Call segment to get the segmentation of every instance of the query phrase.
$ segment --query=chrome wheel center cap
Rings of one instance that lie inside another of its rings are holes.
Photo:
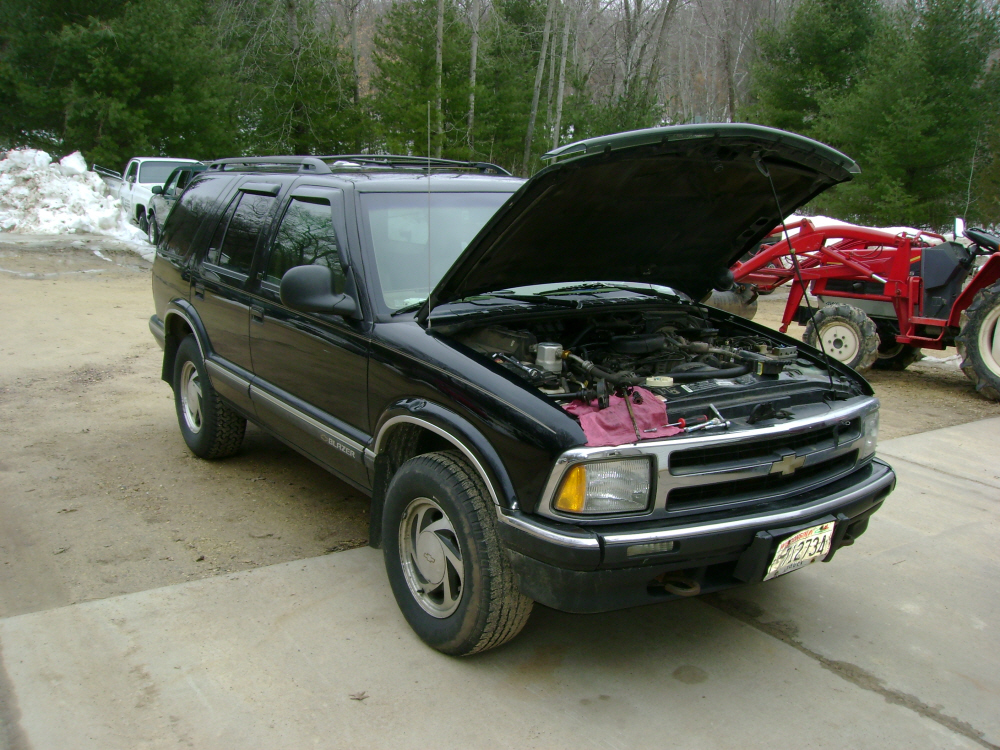
[[[433,531],[423,531],[417,537],[415,548],[415,559],[419,572],[429,584],[438,584],[443,580],[445,573],[445,555],[441,541]]]

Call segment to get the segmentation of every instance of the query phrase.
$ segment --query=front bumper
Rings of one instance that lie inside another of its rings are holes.
[[[895,486],[895,474],[887,463],[876,459],[847,476],[788,502],[768,504],[738,515],[721,517],[718,513],[678,519],[672,524],[663,521],[583,528],[517,512],[499,511],[499,530],[506,545],[523,594],[544,605],[568,612],[600,612],[660,601],[676,597],[661,584],[664,576],[697,583],[703,593],[762,579],[778,542],[797,531],[829,520],[837,522],[832,547],[824,561],[829,561],[840,547],[850,545],[867,527],[868,520]],[[671,551],[646,554],[639,545],[673,542]]]

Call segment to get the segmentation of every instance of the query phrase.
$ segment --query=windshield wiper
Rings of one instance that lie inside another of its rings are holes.
[[[513,293],[485,293],[464,298],[459,301],[466,302],[481,298],[498,299],[505,299],[537,305],[546,304],[554,306],[577,309],[582,308],[582,302],[541,295],[525,295]]]
[[[420,308],[425,304],[426,300],[421,300],[421,301],[399,308],[395,310],[391,313],[391,316],[395,316],[400,314],[404,314],[416,311]]]

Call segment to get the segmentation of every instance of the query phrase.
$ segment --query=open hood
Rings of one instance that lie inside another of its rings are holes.
[[[545,158],[563,158],[529,179],[493,217],[436,285],[419,317],[423,320],[435,306],[476,294],[541,283],[617,281],[666,285],[700,300],[734,261],[761,241],[783,218],[830,186],[848,180],[860,170],[850,158],[819,142],[780,130],[745,124],[713,124],[666,127],[621,133],[571,144],[546,154]],[[770,181],[761,168],[770,172],[781,207],[776,206]]]

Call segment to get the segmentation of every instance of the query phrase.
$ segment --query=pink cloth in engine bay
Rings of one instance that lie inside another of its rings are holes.
[[[636,433],[625,400],[612,394],[609,407],[602,410],[597,407],[597,401],[590,403],[578,399],[562,406],[566,411],[578,417],[587,438],[586,445],[592,447],[613,446],[636,442]],[[637,387],[633,390],[642,396],[642,404],[631,403],[640,440],[656,439],[678,434],[683,431],[677,427],[665,427],[668,421],[665,403],[649,390]]]

